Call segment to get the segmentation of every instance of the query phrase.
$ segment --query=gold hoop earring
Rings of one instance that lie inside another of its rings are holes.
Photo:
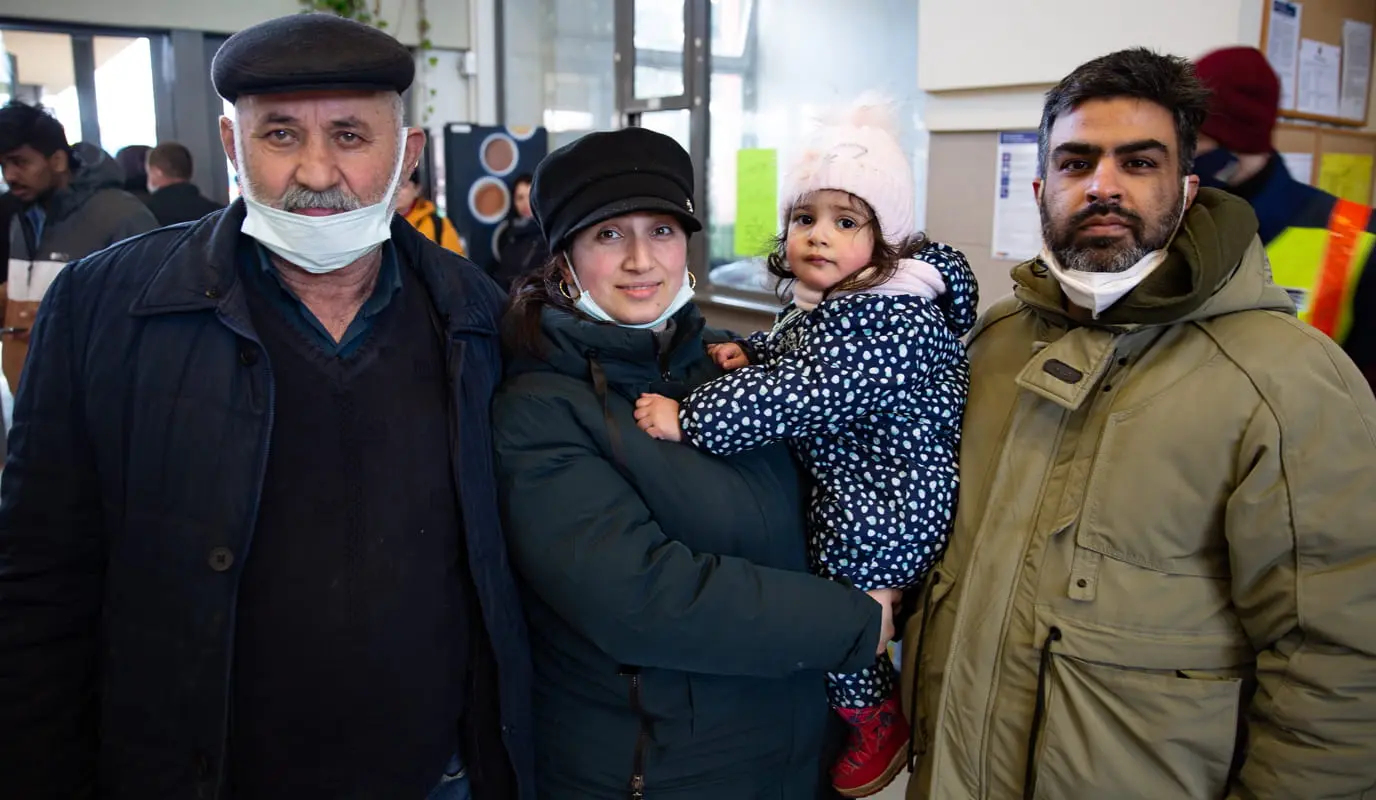
[[[688,276],[689,285],[691,290],[695,290],[697,283],[696,275],[689,271]]]
[[[566,281],[561,279],[558,287],[561,294],[567,299],[574,302],[577,299],[570,291]]]

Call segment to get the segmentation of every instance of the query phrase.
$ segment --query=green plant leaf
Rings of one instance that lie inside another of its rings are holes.
[[[438,64],[438,60],[437,56],[430,56],[428,59],[428,65],[435,68]]]

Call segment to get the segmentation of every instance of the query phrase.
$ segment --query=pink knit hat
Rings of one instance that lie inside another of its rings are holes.
[[[780,200],[780,221],[787,230],[793,206],[811,192],[828,189],[848,192],[862,199],[873,208],[885,240],[895,246],[916,234],[916,193],[912,168],[899,141],[896,109],[891,101],[877,94],[866,92],[851,107],[829,111],[818,118],[816,129],[807,138],[800,156],[785,173]]]

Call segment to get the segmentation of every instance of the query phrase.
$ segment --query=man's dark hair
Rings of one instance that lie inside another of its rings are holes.
[[[189,180],[193,177],[194,167],[193,158],[188,148],[176,142],[167,142],[158,145],[147,153],[147,166],[156,168],[169,177],[179,180]]]
[[[27,144],[46,158],[59,151],[71,153],[63,126],[50,112],[40,106],[27,104],[20,101],[11,101],[0,109],[0,154],[8,153]]]
[[[1073,111],[1085,102],[1102,99],[1135,98],[1152,102],[1164,108],[1173,116],[1178,142],[1178,156],[1181,176],[1190,174],[1197,145],[1198,132],[1207,115],[1209,92],[1196,75],[1192,64],[1186,59],[1158,54],[1145,48],[1135,48],[1121,51],[1087,62],[1076,69],[1047,94],[1039,132],[1039,176],[1045,178],[1048,165],[1050,131],[1060,117]]]

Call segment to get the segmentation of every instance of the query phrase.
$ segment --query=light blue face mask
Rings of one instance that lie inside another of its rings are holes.
[[[571,261],[566,251],[563,255],[578,294],[574,304],[578,310],[597,321],[631,329],[654,329],[660,327],[691,301],[694,295],[693,279],[686,265],[684,279],[677,293],[659,317],[651,322],[640,324],[623,323],[606,313],[596,302],[588,292],[583,289]]]

